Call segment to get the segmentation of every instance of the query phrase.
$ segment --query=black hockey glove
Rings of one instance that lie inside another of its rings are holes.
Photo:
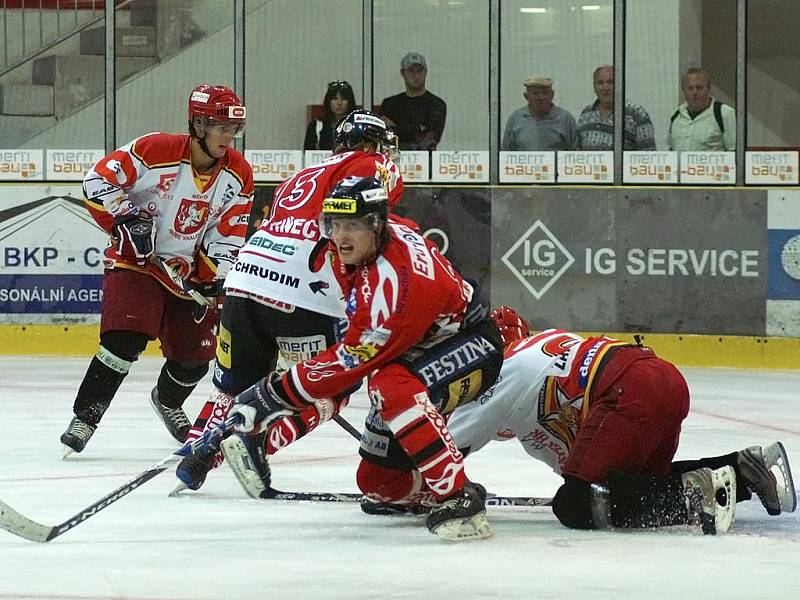
[[[284,417],[296,414],[300,411],[279,396],[274,386],[276,382],[280,379],[281,375],[276,372],[272,373],[234,398],[234,404],[228,416],[240,415],[241,422],[233,427],[238,431],[246,433],[259,433],[265,431],[271,423]]]
[[[140,211],[136,213],[130,213],[116,217],[113,232],[115,239],[117,253],[123,258],[132,262],[141,267],[145,266],[153,255],[154,251],[154,226],[152,216],[145,211]]]
[[[224,280],[215,280],[211,282],[197,283],[192,284],[193,288],[209,301],[209,305],[204,305],[198,304],[195,308],[193,318],[196,323],[201,323],[205,318],[209,310],[221,313],[225,295],[224,285]]]

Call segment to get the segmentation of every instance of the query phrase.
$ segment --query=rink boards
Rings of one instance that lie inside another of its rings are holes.
[[[509,304],[525,315],[536,329],[559,327],[575,331],[641,335],[662,355],[687,366],[757,366],[765,368],[795,368],[800,362],[800,211],[800,192],[790,188],[584,187],[534,186],[407,187],[399,212],[419,222],[422,229],[464,273],[490,294],[492,304]],[[101,300],[102,251],[107,238],[83,209],[79,184],[35,184],[0,185],[0,354],[91,354],[96,346],[98,313]],[[258,187],[251,222],[256,225],[271,200],[273,187]]]

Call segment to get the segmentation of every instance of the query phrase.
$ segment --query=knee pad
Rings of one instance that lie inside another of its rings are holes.
[[[128,362],[135,362],[146,347],[148,342],[148,337],[143,333],[132,331],[109,331],[101,334],[100,339],[101,348],[112,354],[118,358]]]
[[[422,478],[418,472],[410,469],[404,470],[392,469],[380,466],[366,459],[362,459],[358,467],[356,477],[357,484],[362,493],[382,502],[390,502],[395,503],[408,501],[414,496],[420,493],[426,487]]]
[[[565,482],[558,490],[553,500],[552,507],[554,513],[563,526],[575,529],[595,529],[592,512],[592,491],[589,483],[569,476],[564,476]]]

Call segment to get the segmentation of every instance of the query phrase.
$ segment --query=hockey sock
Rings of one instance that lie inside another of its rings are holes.
[[[73,407],[74,414],[84,422],[93,426],[97,426],[108,407],[131,366],[133,361],[128,361],[116,356],[101,345],[98,353],[91,361],[77,394]]]
[[[180,408],[188,397],[208,371],[208,363],[194,364],[190,363],[182,364],[175,361],[167,360],[162,368],[157,382],[158,400],[163,406],[175,409]]]
[[[287,446],[315,429],[322,423],[334,417],[349,402],[349,396],[338,401],[326,400],[317,405],[308,406],[298,414],[285,417],[270,425],[266,439],[266,450],[270,455]]]
[[[701,458],[697,460],[677,461],[672,463],[672,474],[680,474],[702,468],[709,468],[713,470],[726,466],[730,466],[734,469],[737,481],[736,490],[736,502],[740,502],[752,499],[752,493],[742,476],[737,458],[739,452],[735,452],[721,456]]]
[[[615,471],[608,476],[608,488],[611,507],[611,518],[613,526],[629,528],[644,528],[688,524],[687,506],[681,476],[677,474],[667,477],[645,474],[632,474]]]

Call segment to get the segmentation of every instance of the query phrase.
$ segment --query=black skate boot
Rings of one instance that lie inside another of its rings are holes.
[[[265,496],[271,485],[271,474],[265,449],[266,431],[253,436],[236,432],[222,442],[221,449],[227,462],[248,495],[254,498],[260,498]]]
[[[161,404],[157,387],[154,387],[151,392],[150,402],[154,410],[160,419],[174,439],[182,444],[184,443],[191,428],[191,424],[182,408],[172,408]]]
[[[173,489],[170,495],[175,495],[186,488],[196,491],[204,484],[207,474],[214,466],[215,455],[219,452],[219,441],[213,441],[195,448],[187,455],[183,458],[176,469],[176,477],[180,480]]]
[[[736,497],[736,476],[733,468],[728,466],[717,469],[703,468],[681,474],[687,506],[688,523],[700,524],[704,534],[719,534],[727,532],[732,525],[735,513]]]
[[[81,453],[96,430],[97,426],[83,421],[78,416],[74,416],[72,419],[65,432],[61,435],[60,440],[64,447],[64,452],[63,457],[65,458],[74,452]]]
[[[787,455],[781,442],[776,442],[766,447],[754,446],[745,449],[737,453],[737,464],[740,474],[750,491],[756,493],[767,512],[771,515],[777,515],[783,512],[795,512],[797,504],[797,500],[792,476]]]
[[[485,504],[485,490],[480,491],[476,485],[468,482],[463,488],[442,501],[432,509],[426,520],[426,525],[431,532],[448,541],[457,541],[483,539],[491,536],[494,532],[486,517]]]

